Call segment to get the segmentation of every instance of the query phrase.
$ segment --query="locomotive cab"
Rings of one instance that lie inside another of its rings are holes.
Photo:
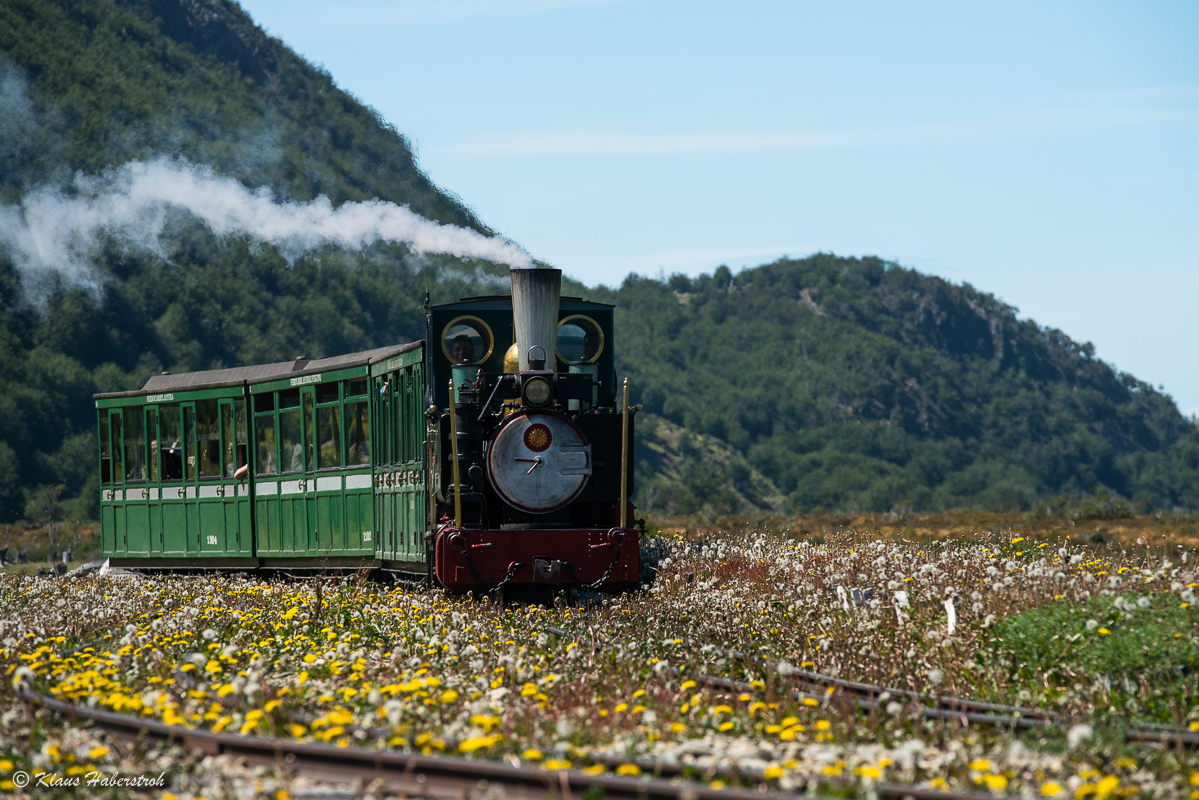
[[[621,523],[631,517],[628,506],[621,515],[621,500],[632,495],[632,414],[617,391],[612,349],[613,306],[559,295],[559,270],[512,270],[513,295],[470,298],[427,309],[428,338],[443,345],[428,348],[430,453],[437,483],[430,510],[435,578],[452,591],[479,591],[533,584],[619,590],[636,586],[640,567],[637,533]]]

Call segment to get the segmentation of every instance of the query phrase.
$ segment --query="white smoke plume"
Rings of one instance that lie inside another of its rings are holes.
[[[104,235],[113,236],[128,246],[161,252],[161,239],[169,210],[182,209],[194,214],[217,236],[246,235],[277,246],[290,258],[328,244],[356,250],[380,241],[404,243],[417,253],[436,253],[483,259],[520,268],[532,267],[531,256],[515,244],[498,237],[487,237],[466,228],[436,223],[387,201],[346,202],[335,209],[325,195],[306,203],[278,202],[269,189],[250,190],[235,180],[183,161],[161,159],[150,162],[132,162],[97,177],[76,176],[71,194],[56,188],[40,188],[27,193],[19,206],[0,207],[0,245],[9,251],[21,272],[34,275],[56,273],[73,282],[95,286],[92,262]]]

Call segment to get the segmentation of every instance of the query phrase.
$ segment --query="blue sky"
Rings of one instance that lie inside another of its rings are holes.
[[[1099,357],[1171,393],[1185,412],[1199,415],[1199,3],[1020,3],[588,2],[584,0],[439,0],[432,2],[249,0],[242,5],[271,33],[331,72],[339,85],[375,108],[414,142],[422,168],[441,186],[457,194],[495,229],[586,284],[618,284],[628,272],[699,274],[724,263],[736,268],[818,251],[879,256],[991,292],[1033,319],[1095,344]]]

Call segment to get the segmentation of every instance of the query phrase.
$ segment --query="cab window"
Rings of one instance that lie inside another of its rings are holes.
[[[490,329],[485,322],[475,317],[459,317],[449,323],[443,331],[442,342],[443,355],[453,364],[478,365],[486,361],[491,354],[494,344],[494,338]]]
[[[559,323],[556,346],[558,358],[567,364],[576,365],[593,363],[598,360],[605,344],[603,332],[599,325],[589,317],[576,315],[564,319]]]

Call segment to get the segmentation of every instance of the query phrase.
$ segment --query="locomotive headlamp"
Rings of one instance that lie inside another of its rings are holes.
[[[538,406],[543,405],[549,401],[552,391],[549,383],[545,378],[536,377],[525,381],[523,388],[523,393],[525,401],[530,405]]]

